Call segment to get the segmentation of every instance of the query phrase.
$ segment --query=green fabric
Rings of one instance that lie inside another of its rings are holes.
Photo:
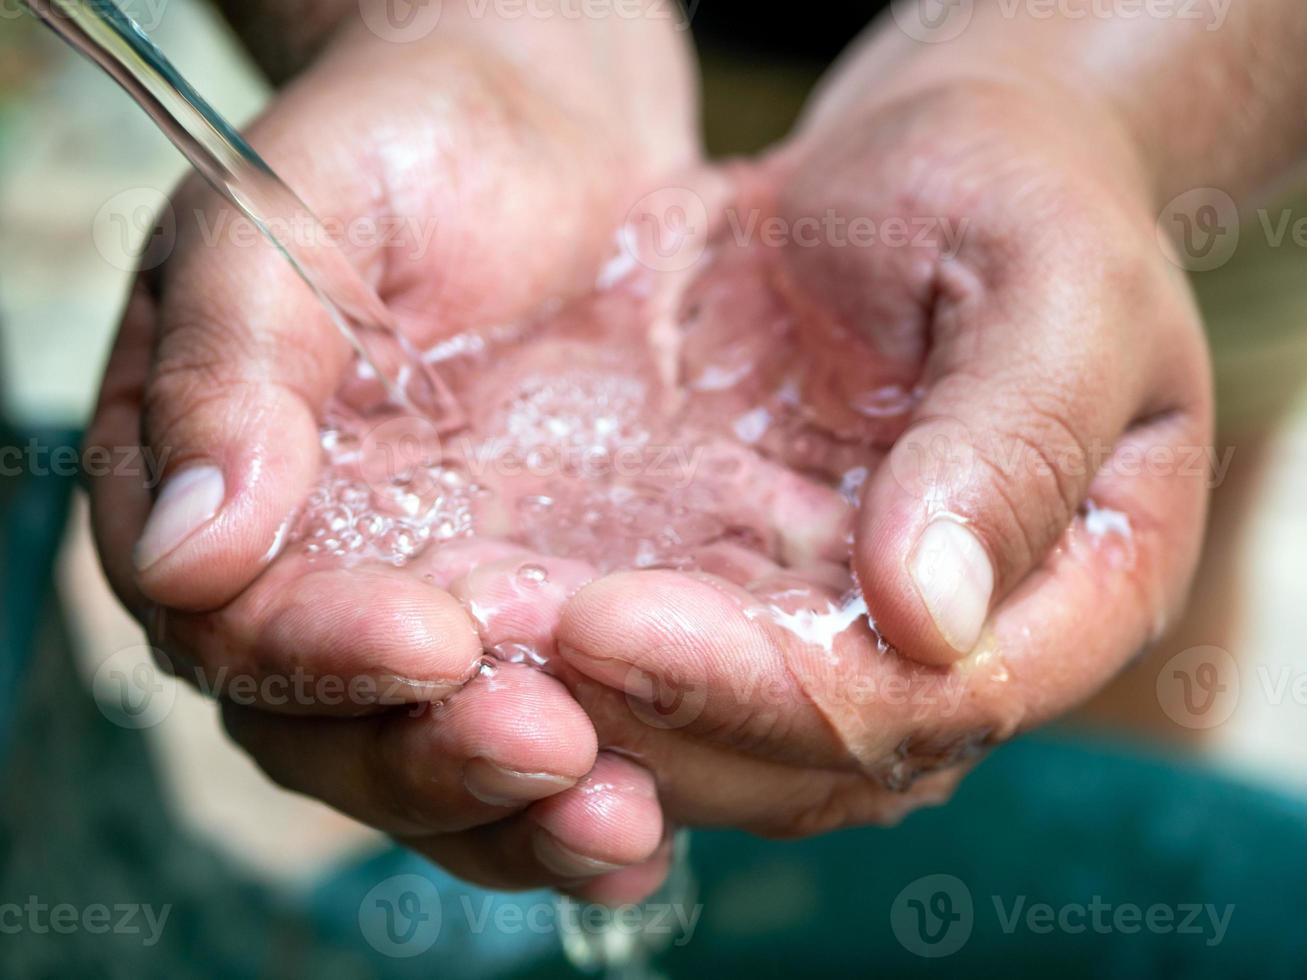
[[[15,457],[11,453],[39,445],[47,459],[50,448],[78,445],[77,433],[59,430],[19,434],[0,421],[0,535],[0,774],[3,770],[12,726],[7,723],[16,707],[18,693],[35,641],[41,611],[49,591],[53,561],[62,534],[73,484],[71,480],[32,474],[21,465],[21,459],[42,458],[32,453]]]
[[[894,830],[849,832],[792,844],[770,846],[733,834],[699,835],[694,853],[707,909],[695,941],[666,962],[672,975],[726,971],[737,976],[791,975],[811,963],[821,975],[873,970],[879,976],[965,975],[1027,977],[1288,977],[1307,975],[1307,932],[1300,927],[1307,909],[1307,804],[1123,751],[1053,740],[1029,739],[1000,751],[967,780],[948,807],[916,814]],[[1042,903],[1076,927],[1078,906],[1089,910],[1096,897],[1115,911],[1098,914],[1110,925],[1116,909],[1159,904],[1187,917],[1189,905],[1233,906],[1226,931],[1215,946],[1216,928],[1205,935],[1116,931],[1069,933],[1056,928],[1045,935],[1026,927],[1025,912]],[[893,925],[913,941],[920,924],[908,902],[922,896],[912,885],[931,874],[951,876],[923,896],[943,891],[959,915],[966,895],[972,900],[971,934],[957,951],[937,961],[916,953],[945,951],[945,943],[906,949]],[[1019,907],[1017,929],[1005,931]]]

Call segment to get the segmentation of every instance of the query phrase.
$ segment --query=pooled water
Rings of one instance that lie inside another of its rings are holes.
[[[488,655],[515,662],[546,664],[553,654],[552,617],[574,591],[596,576],[622,569],[705,570],[705,556],[727,550],[758,577],[736,579],[759,600],[755,610],[800,644],[834,654],[837,639],[856,628],[879,640],[849,569],[852,518],[859,496],[921,400],[917,366],[890,363],[861,335],[792,296],[794,290],[767,249],[718,248],[692,276],[661,275],[634,262],[610,263],[600,289],[566,304],[553,304],[524,322],[444,338],[422,357],[445,378],[466,415],[464,428],[450,435],[420,416],[360,404],[347,383],[329,411],[320,437],[325,465],[290,537],[314,561],[417,563],[423,579],[460,597],[476,622]],[[1089,511],[1089,531],[1128,537],[1128,525],[1108,510]]]
[[[404,568],[460,600],[478,631],[487,661],[553,669],[559,620],[567,600],[595,577],[621,569],[664,569],[707,573],[730,584],[743,612],[784,645],[788,671],[871,777],[894,789],[980,751],[992,732],[941,732],[894,749],[862,704],[841,700],[848,677],[896,678],[953,696],[953,675],[897,660],[855,663],[848,658],[888,653],[850,568],[853,517],[862,493],[920,402],[919,366],[890,363],[860,334],[794,297],[772,249],[717,248],[693,275],[661,275],[635,262],[610,262],[600,288],[571,302],[552,304],[525,321],[443,338],[423,354],[466,411],[458,432],[441,431],[430,420],[358,398],[368,379],[343,385],[320,431],[324,466],[288,540],[314,562],[381,562]],[[1132,530],[1125,515],[1090,503],[1078,524],[1088,547],[1113,550],[1120,568],[1132,562]],[[989,664],[982,650],[956,683],[1001,688],[1008,680],[1001,658]]]
[[[547,662],[548,639],[504,620],[526,592],[563,596],[592,576],[619,569],[697,569],[703,550],[719,545],[742,548],[782,567],[802,559],[847,564],[850,516],[860,488],[903,426],[918,396],[912,370],[887,364],[863,341],[829,322],[798,315],[779,286],[768,255],[757,249],[728,249],[690,279],[660,276],[636,263],[611,263],[601,289],[522,323],[445,338],[423,356],[447,380],[466,413],[466,426],[452,435],[401,411],[360,410],[348,383],[329,411],[321,438],[325,465],[295,528],[292,540],[314,560],[377,561],[403,566],[421,561],[426,579],[449,588],[427,561],[444,547],[490,545],[500,550],[472,561],[474,567],[514,558],[494,601],[479,599],[471,611],[492,655],[515,662]],[[830,589],[815,582],[774,611],[776,623],[804,642],[828,646],[836,634],[866,616],[865,602],[832,598]],[[552,575],[549,559],[568,559],[588,571]],[[659,310],[675,310],[674,324],[656,323]]]

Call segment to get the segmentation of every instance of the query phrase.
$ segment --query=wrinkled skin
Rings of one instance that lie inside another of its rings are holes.
[[[192,239],[133,292],[89,443],[173,446],[172,471],[201,456],[219,460],[228,478],[227,503],[210,524],[150,568],[133,569],[129,554],[151,504],[139,479],[103,477],[92,490],[98,540],[111,581],[182,674],[314,675],[377,678],[381,702],[227,705],[229,731],[275,779],[386,831],[459,874],[496,887],[557,886],[608,901],[642,895],[663,877],[673,824],[737,826],[781,836],[884,821],[945,798],[980,749],[1058,714],[1099,687],[1177,611],[1197,553],[1204,503],[1203,474],[1013,465],[994,455],[996,445],[1034,446],[1044,461],[1102,442],[1116,450],[1204,445],[1211,439],[1205,356],[1194,311],[1179,275],[1160,255],[1128,150],[1106,151],[1116,136],[1028,95],[974,86],[871,109],[850,124],[807,130],[748,171],[749,196],[775,215],[946,216],[970,224],[963,248],[785,246],[733,256],[728,235],[694,278],[674,284],[678,323],[715,274],[747,300],[794,311],[807,332],[793,352],[815,379],[801,400],[830,452],[763,444],[748,452],[747,536],[704,542],[691,569],[611,571],[591,555],[541,554],[491,538],[432,548],[405,566],[313,559],[295,542],[266,564],[270,544],[319,476],[318,424],[349,359],[288,272],[258,249],[209,251]],[[502,92],[493,85],[457,140],[476,142],[482,171],[511,175],[516,196],[470,182],[451,203],[428,178],[445,136],[432,136],[433,160],[413,162],[414,134],[430,126],[419,103],[380,123],[359,81],[380,70],[365,52],[327,61],[255,130],[273,164],[345,214],[391,209],[439,215],[443,231],[421,259],[357,256],[418,342],[523,319],[551,298],[585,294],[631,204],[650,188],[702,179],[674,136],[648,136],[640,166],[592,142],[574,118],[491,111]],[[963,516],[983,539],[996,567],[996,602],[978,648],[962,658],[940,639],[903,570],[907,544],[939,509]],[[677,337],[673,365],[649,363],[649,374],[683,383],[752,322],[699,296],[700,318]],[[863,367],[922,390],[904,417],[866,427],[834,393]],[[804,612],[841,610],[859,584],[882,636],[854,620],[825,645],[801,639]],[[375,138],[343,140],[310,163],[296,147],[311,118],[354,112]],[[686,406],[660,402],[663,424],[701,429],[757,396],[726,389]],[[468,792],[464,779],[487,762],[523,774],[512,800]],[[549,651],[549,670],[508,662],[483,672],[482,655],[524,637]],[[1085,499],[1129,517],[1131,537],[1089,535],[1080,514]],[[527,343],[489,369],[512,374],[558,363],[559,350]],[[855,508],[835,490],[852,460],[870,470]],[[941,438],[962,464],[919,465]],[[544,566],[546,582],[524,590],[516,574],[524,563]],[[638,336],[659,320],[653,311],[623,324]],[[191,186],[181,200],[214,209],[213,198]],[[831,330],[847,344],[848,358],[829,358]],[[490,601],[498,615],[480,622],[474,610]],[[479,380],[453,377],[466,394]],[[704,190],[715,215],[725,202]],[[611,346],[591,348],[601,366]]]

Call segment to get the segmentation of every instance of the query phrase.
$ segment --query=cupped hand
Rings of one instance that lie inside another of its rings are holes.
[[[290,521],[319,476],[322,413],[350,366],[350,351],[289,267],[209,190],[193,179],[174,198],[177,244],[165,264],[142,275],[132,291],[87,442],[92,446],[147,445],[164,465],[156,493],[140,476],[101,476],[92,485],[93,516],[100,554],[115,591],[148,628],[175,671],[222,694],[227,727],[275,779],[380,827],[467,876],[502,887],[599,880],[611,891],[617,868],[638,888],[665,860],[663,825],[652,777],[627,759],[600,752],[592,724],[558,680],[524,666],[505,664],[486,680],[477,626],[456,598],[439,585],[391,566],[348,568],[314,564],[301,549],[282,550]],[[669,28],[653,36],[636,24],[614,20],[615,42],[558,22],[540,31],[502,27],[490,42],[452,9],[430,41],[398,46],[351,28],[252,126],[250,140],[318,215],[343,231],[344,246],[417,344],[425,347],[472,324],[514,321],[543,302],[588,288],[626,206],[658,174],[693,160],[692,100],[683,54]],[[640,65],[612,61],[625,46],[640,50]]]
[[[1199,544],[1206,476],[1185,463],[1211,439],[1205,352],[1183,280],[1157,250],[1146,192],[1114,130],[1042,97],[979,85],[938,91],[803,132],[757,167],[735,170],[720,208],[721,178],[688,179],[713,227],[702,262],[682,263],[654,248],[651,274],[623,252],[602,268],[603,292],[555,313],[539,304],[587,289],[627,205],[693,154],[674,152],[634,173],[604,144],[581,170],[568,169],[590,145],[572,126],[558,143],[527,114],[527,139],[431,140],[447,173],[449,145],[478,145],[477,173],[513,173],[514,198],[488,182],[441,183],[408,156],[379,185],[447,218],[430,254],[417,263],[372,262],[380,288],[418,343],[457,336],[443,369],[475,416],[464,440],[446,441],[432,475],[477,485],[450,540],[392,564],[349,516],[350,542],[335,536],[340,495],[360,492],[350,461],[319,479],[317,427],[347,358],[296,283],[263,256],[190,244],[135,293],[94,435],[104,445],[129,440],[139,424],[180,475],[182,515],[202,514],[201,528],[167,551],[178,524],[150,519],[132,565],[126,558],[151,506],[140,485],[103,480],[95,495],[102,552],[119,592],[143,615],[158,603],[156,638],[204,672],[277,677],[296,669],[367,680],[375,700],[418,703],[416,712],[345,700],[354,719],[285,716],[331,713],[323,698],[227,709],[230,728],[275,777],[395,833],[460,873],[497,886],[587,879],[586,894],[611,898],[646,890],[662,875],[664,821],[737,826],[786,835],[893,818],[946,795],[980,750],[1059,713],[1098,687],[1177,611]],[[274,166],[292,161],[323,84],[310,76],[262,126]],[[305,178],[331,188],[344,214],[366,208],[378,181],[348,195],[357,156],[342,150],[345,167]],[[293,527],[293,547],[263,568],[315,479],[309,517]],[[681,187],[661,216],[697,215]],[[609,442],[597,484],[587,470],[594,442]],[[221,495],[206,488],[205,459],[223,472]],[[517,457],[534,440],[544,457]]]
[[[771,205],[741,205],[713,249],[719,267],[745,250],[762,256],[806,335],[843,332],[834,364],[815,340],[781,356],[798,378],[761,416],[751,416],[738,347],[694,340],[712,328],[692,327],[687,348],[707,352],[716,414],[741,421],[763,455],[821,486],[857,487],[860,501],[846,558],[721,547],[692,573],[654,569],[611,576],[587,586],[564,608],[558,636],[573,691],[595,721],[602,742],[622,749],[655,771],[665,811],[672,819],[790,835],[897,818],[914,807],[943,799],[982,749],[1056,716],[1091,694],[1168,626],[1180,610],[1202,541],[1212,414],[1205,343],[1183,275],[1158,246],[1148,185],[1118,128],[1058,93],[973,80],[817,120],[764,162],[759,181]],[[887,451],[843,456],[848,441],[868,447],[867,419],[892,423]],[[708,288],[687,317],[731,317],[739,305]]]

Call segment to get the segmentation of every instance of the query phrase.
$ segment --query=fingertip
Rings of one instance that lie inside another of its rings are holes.
[[[903,656],[927,666],[946,667],[968,656],[978,643],[988,617],[995,587],[993,567],[988,550],[964,519],[946,511],[932,514],[916,500],[904,500],[895,488],[873,485],[865,498],[854,553],[855,568],[871,617],[881,635]]]
[[[950,516],[940,516],[932,519],[918,535],[909,555],[908,564],[911,579],[938,633],[959,656],[969,653],[978,641],[988,613],[994,585],[993,564],[982,542],[962,521]]]
[[[663,818],[652,773],[632,761],[608,752],[599,755],[592,770],[571,789],[532,806],[527,815],[537,825],[531,836],[533,851],[541,865],[563,880],[592,878],[646,862],[655,855],[663,839]]]
[[[561,891],[583,901],[614,907],[643,901],[656,892],[666,880],[669,872],[673,853],[672,842],[668,838],[651,859],[642,863],[621,869],[590,879],[563,887]]]
[[[575,786],[575,779],[547,772],[526,772],[507,768],[485,758],[478,757],[468,761],[464,768],[463,780],[465,789],[479,801],[489,806],[506,807],[517,807],[549,797]]]
[[[533,854],[543,867],[563,880],[571,880],[608,874],[621,868],[621,863],[593,857],[576,850],[563,842],[551,832],[543,828],[537,828],[532,835]]]
[[[587,584],[575,594],[561,610],[558,638],[560,651],[588,673],[581,660],[629,660],[693,658],[711,646],[702,628],[706,624],[715,624],[719,630],[740,631],[742,617],[740,604],[748,594],[724,581],[706,584],[703,576],[664,570],[615,572]],[[676,610],[675,616],[669,619],[668,610]]]
[[[215,516],[226,500],[226,485],[222,470],[208,461],[200,461],[174,473],[163,483],[132,551],[132,562],[138,573],[145,573],[180,547]]]
[[[548,774],[572,785],[593,769],[598,752],[598,739],[591,720],[559,681],[527,665],[501,664],[494,667],[493,674],[477,676],[438,709],[436,725],[431,728],[435,750],[472,761],[481,759],[487,764],[472,766],[470,792],[478,796],[505,797],[507,783],[517,782],[524,792],[515,794],[523,802],[541,797],[529,788],[540,783],[529,778],[534,774]],[[520,780],[513,779],[514,774],[525,776]]]
[[[364,676],[394,680],[396,695],[407,701],[432,700],[460,687],[475,675],[482,651],[477,635],[462,608],[450,595],[408,575],[405,570],[383,565],[317,569],[303,573],[302,559],[288,557],[290,568],[278,574],[291,580],[285,584],[270,583],[275,589],[256,647],[282,665],[298,664],[317,672],[349,678]]]
[[[149,449],[151,466],[163,474],[145,524],[133,548],[132,559],[137,587],[149,598],[168,607],[187,610],[213,609],[225,604],[249,584],[275,556],[287,532],[290,519],[307,494],[320,464],[316,419],[300,398],[271,384],[245,396],[232,394],[214,402],[207,402],[175,427],[175,438],[159,440]]]

